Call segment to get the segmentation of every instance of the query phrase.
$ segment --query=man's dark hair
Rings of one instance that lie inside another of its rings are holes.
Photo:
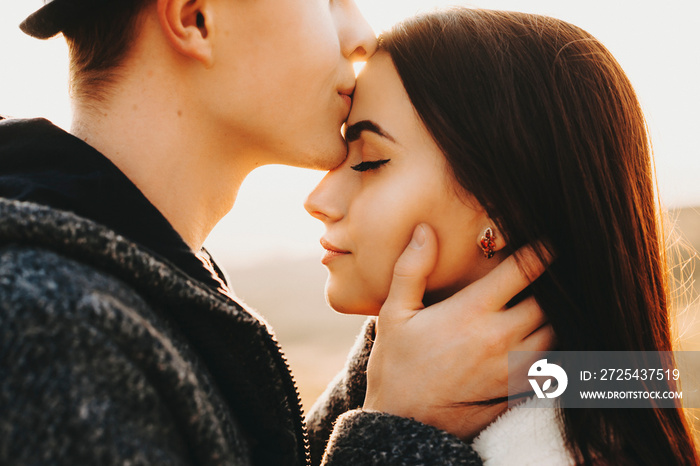
[[[89,21],[82,21],[76,25],[66,28],[63,32],[69,47],[71,92],[73,96],[89,100],[102,100],[117,77],[121,66],[128,54],[140,28],[143,11],[156,0],[124,0],[107,3],[92,14]]]

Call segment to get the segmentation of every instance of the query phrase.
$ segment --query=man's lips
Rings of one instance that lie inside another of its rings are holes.
[[[352,104],[352,99],[354,91],[354,86],[345,89],[339,90],[338,95],[345,101],[348,106],[348,108],[350,108]]]
[[[347,107],[348,112],[352,105],[352,93],[348,93],[340,92],[338,94],[344,102]]]

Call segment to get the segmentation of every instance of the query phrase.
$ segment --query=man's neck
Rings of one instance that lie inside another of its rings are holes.
[[[201,124],[198,116],[189,112],[187,104],[175,89],[165,93],[164,88],[141,82],[135,87],[127,81],[109,98],[109,102],[98,107],[74,102],[74,116],[71,132],[98,150],[113,162],[142,192],[165,217],[193,251],[197,251],[218,221],[231,209],[242,181],[254,167],[233,156],[231,147],[224,147],[220,135],[212,134],[214,129]],[[159,79],[152,75],[139,80]]]

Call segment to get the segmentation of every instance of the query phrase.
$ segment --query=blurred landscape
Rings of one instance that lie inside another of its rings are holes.
[[[274,329],[291,367],[301,394],[306,412],[333,377],[343,366],[347,354],[366,317],[340,315],[326,305],[324,289],[327,273],[325,268],[320,264],[320,251],[318,257],[270,262],[239,269],[229,268],[224,264],[236,294],[265,317]]]
[[[676,302],[676,306],[678,313],[676,317],[676,327],[679,349],[686,351],[700,351],[700,259],[698,255],[700,251],[700,207],[678,209],[670,215],[670,222],[675,225],[674,232],[679,234],[672,236],[669,257],[672,264],[672,276],[675,281],[672,285],[672,297]]]
[[[685,351],[700,351],[700,260],[698,256],[700,249],[700,207],[677,209],[669,214],[669,219],[673,228],[670,243],[669,260],[671,264],[673,281],[671,287],[672,298],[676,304],[675,326],[674,330],[676,341],[675,349]],[[681,372],[681,388],[683,389],[684,405],[689,406],[700,406],[700,393],[696,390],[692,392],[686,388],[700,386],[700,352],[688,359],[694,361],[694,367],[686,373]],[[695,428],[696,448],[700,448],[700,408],[694,408],[689,410]]]

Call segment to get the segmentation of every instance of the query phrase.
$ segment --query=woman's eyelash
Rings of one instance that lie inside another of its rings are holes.
[[[381,159],[383,160],[371,161],[364,161],[350,167],[352,168],[350,169],[360,172],[371,170],[378,168],[386,163],[390,161],[390,159]]]

